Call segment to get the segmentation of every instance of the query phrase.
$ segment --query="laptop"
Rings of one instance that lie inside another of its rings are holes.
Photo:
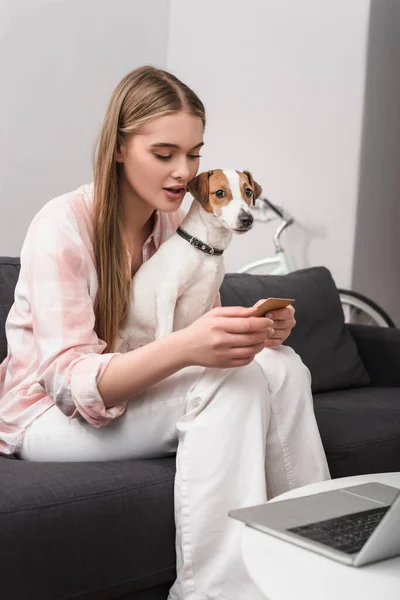
[[[371,482],[307,496],[263,504],[229,511],[229,516],[242,522],[251,527],[293,544],[348,565],[359,567],[391,557],[400,555],[400,489],[375,482]]]

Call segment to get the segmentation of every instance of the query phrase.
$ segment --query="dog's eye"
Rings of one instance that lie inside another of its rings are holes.
[[[222,190],[217,190],[215,193],[215,194],[217,197],[218,198],[224,198],[225,196],[225,192]]]
[[[253,191],[249,188],[246,188],[245,193],[247,197],[251,197],[253,195]]]

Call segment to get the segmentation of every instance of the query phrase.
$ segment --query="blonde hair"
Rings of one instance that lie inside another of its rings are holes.
[[[124,243],[119,190],[120,169],[116,159],[118,146],[124,142],[142,126],[154,118],[183,111],[200,117],[205,125],[205,113],[203,104],[194,92],[172,74],[151,66],[144,66],[129,73],[123,78],[114,91],[108,105],[98,141],[94,165],[94,221],[93,244],[98,282],[98,290],[94,305],[95,319],[95,330],[99,338],[107,342],[107,352],[114,352],[117,334],[128,313],[130,296],[131,268]]]

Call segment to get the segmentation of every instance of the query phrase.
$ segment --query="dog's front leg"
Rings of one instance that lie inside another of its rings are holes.
[[[178,292],[173,292],[169,289],[164,290],[158,290],[156,297],[156,303],[157,323],[156,327],[155,338],[159,339],[168,335],[173,332],[174,317],[175,309],[178,297]]]

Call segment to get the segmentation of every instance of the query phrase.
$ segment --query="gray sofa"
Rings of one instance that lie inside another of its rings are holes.
[[[6,600],[61,600],[74,599],[165,600],[175,573],[173,498],[175,463],[174,458],[83,463],[29,463],[0,455],[0,594]],[[371,472],[400,471],[400,330],[345,326],[337,291],[329,271],[321,266],[279,277],[227,274],[221,292],[223,304],[251,305],[261,297],[283,296],[296,298],[297,324],[288,342],[300,355],[311,370],[316,416],[333,478]],[[20,265],[18,258],[0,258],[0,362],[6,355],[4,323],[12,302]]]

